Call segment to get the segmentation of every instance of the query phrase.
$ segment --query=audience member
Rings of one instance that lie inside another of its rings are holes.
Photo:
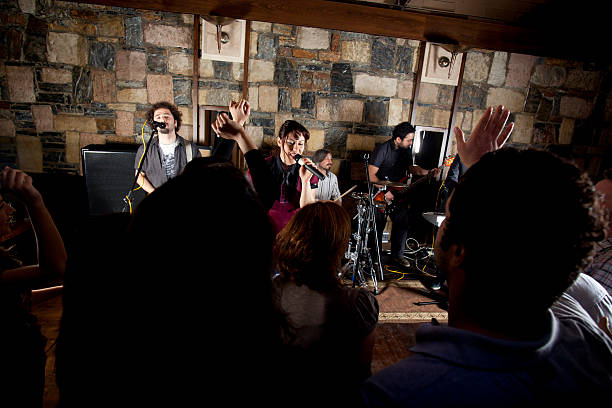
[[[612,295],[612,223],[606,234],[606,238],[596,244],[596,250],[592,264],[586,268],[585,273],[591,276],[598,282]],[[604,178],[595,185],[595,189],[603,196],[605,207],[609,217],[612,212],[612,168],[605,172]]]
[[[25,205],[35,234],[38,256],[38,265],[23,265],[19,259],[15,259],[8,248],[0,248],[0,406],[41,407],[43,402],[46,357],[45,350],[47,340],[41,332],[37,319],[30,311],[32,288],[39,288],[63,275],[67,256],[62,239],[39,191],[33,186],[31,177],[22,171],[6,167],[0,173],[0,187],[2,191],[0,198],[0,236],[7,234],[11,228],[10,219],[14,210],[6,200],[16,200]]]
[[[371,374],[370,368],[374,341],[374,332],[378,319],[378,303],[373,294],[364,288],[353,288],[342,285],[340,271],[341,261],[348,244],[351,232],[350,217],[342,207],[334,202],[326,201],[307,205],[295,215],[277,237],[275,247],[275,263],[279,274],[274,280],[275,305],[283,316],[282,339],[289,349],[294,368],[292,375],[301,388],[312,390],[316,399],[320,395],[343,398],[356,393],[358,385]],[[327,402],[341,402],[334,399],[326,399]]]
[[[126,239],[126,230],[131,217],[129,213],[111,213],[89,217],[78,230],[73,244],[70,248],[62,292],[62,315],[55,350],[56,364],[55,369],[59,398],[59,407],[101,406],[117,400],[117,390],[121,369],[129,367],[129,353],[124,336],[130,334],[129,319],[135,316],[133,309],[138,302],[140,291],[135,287],[133,275],[138,269],[137,260],[153,256],[149,251],[130,254],[133,244]]]
[[[186,167],[183,173],[165,183],[142,201],[135,211],[122,244],[130,259],[115,259],[116,266],[100,277],[100,284],[107,284],[107,302],[112,316],[89,315],[89,310],[80,311],[78,303],[69,303],[68,296],[88,288],[68,285],[73,281],[66,280],[66,313],[79,313],[81,318],[105,323],[98,329],[102,336],[80,337],[83,342],[75,349],[57,346],[64,351],[58,358],[58,365],[68,363],[70,369],[57,372],[73,385],[60,391],[68,406],[157,405],[198,405],[220,399],[228,406],[271,404],[282,394],[271,389],[282,376],[278,373],[279,321],[272,302],[271,287],[271,260],[274,235],[273,225],[244,175],[229,162],[210,157],[194,159]],[[174,220],[171,237],[164,235],[158,220],[161,214]],[[86,364],[90,355],[103,352],[104,361],[95,360],[97,365]],[[67,271],[75,274],[88,273],[85,266]],[[107,261],[111,256],[103,252],[92,259]],[[63,339],[73,345],[77,342],[68,335]],[[219,190],[224,192],[224,202],[218,201]],[[187,210],[197,210],[197,215],[186,215]]]
[[[448,191],[448,196],[454,189],[454,188],[458,182],[459,178],[467,171],[467,167],[462,163],[459,155],[458,154],[454,157],[449,169],[449,170],[445,179],[445,185]]]
[[[567,308],[568,316],[557,316],[550,311],[551,304],[569,287],[586,263],[595,243],[604,233],[604,223],[598,211],[590,179],[576,167],[548,152],[533,149],[519,150],[508,148],[498,150],[512,133],[512,124],[505,126],[510,112],[500,107],[487,110],[466,143],[460,129],[455,129],[459,153],[468,170],[456,187],[446,206],[446,217],[438,232],[434,252],[438,267],[448,281],[448,326],[425,325],[418,328],[414,355],[375,374],[362,386],[362,396],[367,406],[541,406],[545,404],[582,404],[609,399],[612,386],[612,341],[575,309]]]
[[[337,176],[330,170],[333,162],[332,155],[330,151],[326,149],[319,149],[314,154],[312,158],[313,162],[315,163],[322,174],[326,176],[324,180],[319,180],[315,196],[316,200],[329,200],[336,201],[341,204],[342,200],[339,188]]]
[[[309,203],[315,202],[315,191],[317,187],[318,178],[308,171],[304,166],[297,163],[295,156],[303,153],[310,135],[307,129],[294,120],[287,120],[282,124],[276,141],[279,148],[279,153],[264,159],[262,154],[240,124],[245,122],[250,112],[250,106],[247,101],[243,100],[237,104],[230,105],[230,112],[235,120],[231,120],[226,114],[219,115],[213,125],[215,132],[224,138],[236,141],[245,157],[254,186],[269,214],[276,226],[277,232],[282,229],[299,209]],[[303,158],[304,164],[315,165],[309,158]]]
[[[556,300],[551,309],[558,317],[565,316],[576,318],[576,310],[582,313],[581,320],[586,321],[590,320],[612,338],[612,332],[610,326],[610,322],[612,322],[612,298],[604,288],[596,281],[588,275],[584,273],[580,273],[570,287]],[[570,308],[570,313],[566,313],[566,308]]]

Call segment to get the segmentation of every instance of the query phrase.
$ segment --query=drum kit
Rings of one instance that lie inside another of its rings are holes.
[[[345,258],[349,259],[348,270],[352,276],[353,286],[367,286],[366,277],[370,277],[373,284],[375,293],[378,293],[378,282],[371,253],[368,244],[368,240],[370,233],[374,232],[373,236],[377,239],[375,216],[374,210],[376,205],[373,200],[373,195],[366,193],[353,192],[350,196],[355,199],[357,204],[357,213],[355,217],[357,220],[357,227],[356,232],[352,234],[352,239],[345,254]],[[379,277],[383,280],[382,269],[378,244],[376,250],[379,272]]]
[[[354,192],[350,195],[356,202],[357,213],[354,218],[358,221],[356,230],[353,234],[347,250],[345,256],[349,261],[348,269],[351,273],[354,286],[366,286],[367,277],[371,279],[376,292],[378,281],[384,279],[380,260],[374,261],[368,244],[372,242],[369,238],[373,232],[372,238],[378,239],[378,234],[375,233],[376,225],[374,211],[375,209],[384,211],[385,205],[380,203],[376,202],[371,194],[360,192]],[[424,212],[422,215],[427,221],[437,227],[439,227],[445,218],[445,214],[437,212]],[[375,271],[375,265],[379,265],[379,271],[378,278]],[[412,243],[406,247],[413,247]]]
[[[355,200],[357,213],[353,219],[357,219],[357,227],[350,240],[345,256],[348,261],[346,271],[351,274],[353,286],[367,287],[367,278],[371,279],[375,294],[378,294],[378,281],[384,279],[378,239],[379,235],[376,230],[375,211],[385,212],[386,203],[374,199],[376,195],[371,187],[368,176],[368,191],[373,193],[353,192],[350,196]],[[426,212],[421,215],[429,222],[437,227],[440,226],[445,217],[444,213],[432,212]],[[405,184],[387,181],[376,183],[383,186],[379,192],[383,192],[388,187],[405,187]],[[375,251],[371,251],[369,245],[374,242],[373,246]],[[367,157],[366,160],[366,170],[367,168]]]

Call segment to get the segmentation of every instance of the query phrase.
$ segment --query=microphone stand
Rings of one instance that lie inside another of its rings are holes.
[[[369,174],[368,164],[369,158],[369,154],[365,153],[363,157],[365,164],[366,181],[367,181],[369,205],[372,212],[375,211],[372,189]],[[381,281],[384,280],[381,258],[380,253],[380,245],[378,237],[376,218],[374,217],[373,224],[374,228],[376,252],[376,258],[378,266],[380,279]]]
[[[143,157],[140,163],[135,177],[128,193],[123,199],[124,205],[122,212],[128,212],[134,189],[137,183],[138,177],[139,177],[145,160],[146,160],[146,156],[149,150],[149,147],[153,139],[155,134],[157,134],[157,127],[154,127],[150,137],[144,149],[143,153]]]

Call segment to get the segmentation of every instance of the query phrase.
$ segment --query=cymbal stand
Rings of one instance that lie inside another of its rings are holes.
[[[365,174],[367,183],[369,204],[370,217],[373,227],[374,234],[375,240],[376,256],[376,260],[378,265],[380,280],[384,280],[381,258],[380,253],[380,247],[381,243],[379,242],[377,228],[374,211],[377,211],[373,200],[374,196],[371,185],[368,166],[369,158],[369,154],[365,153],[363,157],[365,165]]]
[[[365,198],[360,197],[357,206],[357,230],[352,236],[355,242],[354,251],[351,241],[345,254],[345,258],[349,259],[349,264],[348,269],[351,273],[353,283],[353,287],[358,286],[364,287],[367,286],[366,279],[366,274],[371,276],[375,294],[378,294],[378,283],[370,252],[367,247],[369,234],[372,230],[371,226],[375,224],[372,211],[368,202]]]

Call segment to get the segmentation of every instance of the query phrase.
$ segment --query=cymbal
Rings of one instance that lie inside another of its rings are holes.
[[[377,185],[382,185],[390,187],[408,187],[408,184],[404,184],[399,182],[394,182],[386,180],[381,180],[383,181],[378,181],[373,183]]]
[[[422,215],[427,221],[439,227],[445,218],[445,214],[440,212],[426,212],[422,213]]]

